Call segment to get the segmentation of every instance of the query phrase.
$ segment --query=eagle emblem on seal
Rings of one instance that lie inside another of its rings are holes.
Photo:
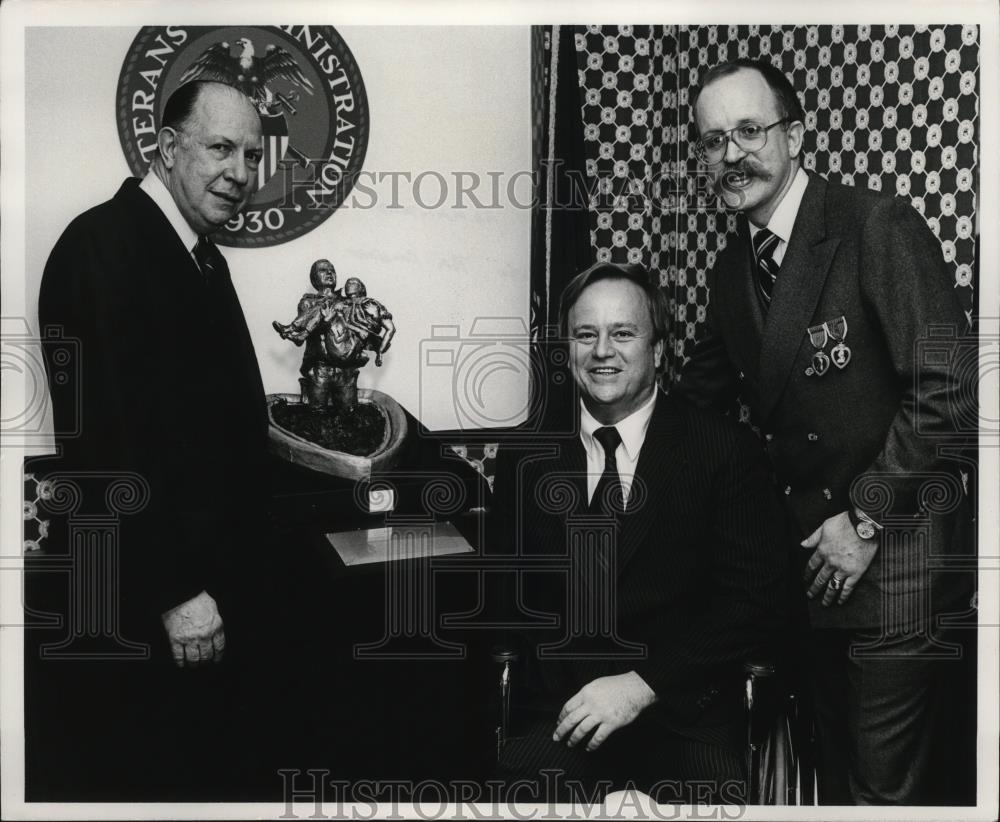
[[[312,95],[314,86],[304,75],[291,53],[284,48],[270,44],[265,49],[264,57],[257,57],[252,41],[246,37],[242,37],[234,42],[239,49],[239,54],[232,55],[233,50],[228,42],[218,42],[207,49],[188,68],[181,77],[180,83],[198,80],[212,80],[225,83],[237,88],[250,98],[262,116],[277,116],[284,110],[294,115],[296,110],[293,104],[299,100],[299,93],[293,90],[287,94],[274,93],[268,84],[275,79],[285,80],[300,87]]]
[[[274,91],[269,84],[276,80],[284,80],[313,95],[313,85],[303,73],[292,54],[284,48],[271,44],[267,45],[263,57],[258,57],[252,41],[247,37],[240,37],[234,44],[238,53],[233,54],[234,49],[228,42],[222,41],[210,46],[188,67],[181,77],[180,83],[198,80],[218,81],[237,88],[249,98],[260,113],[264,140],[264,155],[258,171],[257,190],[263,189],[277,170],[278,163],[289,153],[304,166],[308,159],[289,144],[289,136],[285,113],[295,116],[298,112],[295,105],[300,99],[300,93],[293,89],[283,93]]]

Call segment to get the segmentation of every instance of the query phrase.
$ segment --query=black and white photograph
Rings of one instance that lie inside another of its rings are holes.
[[[873,819],[984,820],[997,819],[1000,778],[1000,460],[1000,247],[997,236],[1000,9],[983,0],[954,3],[504,3],[144,2],[22,0],[0,6],[0,241],[3,407],[0,416],[0,795],[3,819],[683,819]]]

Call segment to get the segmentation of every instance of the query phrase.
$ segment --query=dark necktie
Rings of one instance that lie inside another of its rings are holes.
[[[757,266],[757,280],[758,292],[762,300],[765,309],[769,306],[779,267],[774,259],[773,255],[780,241],[779,237],[766,228],[761,228],[752,239]]]
[[[215,245],[206,235],[200,235],[194,250],[194,256],[203,274],[206,284],[211,285],[216,284],[223,279],[228,269],[224,258]]]
[[[617,448],[622,442],[621,436],[614,426],[598,428],[593,435],[603,448],[605,456],[604,469],[596,487],[587,511],[592,514],[603,514],[608,515],[620,512],[624,509],[624,492],[619,476],[615,453]]]

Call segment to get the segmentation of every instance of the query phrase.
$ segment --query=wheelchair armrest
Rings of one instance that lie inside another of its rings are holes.
[[[493,662],[499,666],[498,691],[498,716],[495,730],[496,752],[497,762],[502,756],[503,750],[511,731],[511,698],[514,681],[513,672],[514,666],[519,658],[518,652],[512,647],[505,645],[496,645],[492,648],[491,655]]]
[[[751,658],[743,662],[743,666],[744,672],[757,678],[768,678],[774,676],[776,672],[775,665],[771,662],[764,659],[755,658]]]
[[[798,696],[792,687],[793,680],[784,666],[780,668],[767,659],[758,657],[744,661],[745,687],[745,703],[747,714],[747,771],[750,779],[748,795],[750,804],[812,804],[815,795],[814,768],[809,753],[811,745],[811,719],[802,713]]]
[[[491,656],[494,662],[499,664],[512,663],[517,662],[519,658],[519,654],[517,650],[510,646],[504,645],[494,645],[491,651]]]
[[[781,707],[781,679],[773,662],[763,658],[749,658],[744,662],[745,684],[744,702],[747,711],[748,727],[748,743],[752,746],[759,745],[766,738]]]

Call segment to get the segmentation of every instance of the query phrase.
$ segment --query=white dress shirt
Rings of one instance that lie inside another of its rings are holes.
[[[648,401],[630,415],[615,424],[622,441],[615,453],[619,476],[623,489],[626,509],[639,455],[655,405],[658,390],[655,385]],[[592,416],[581,400],[581,426],[580,437],[587,455],[587,484],[588,502],[591,500],[604,470],[605,462],[604,447],[592,436],[597,429],[605,426]]]
[[[773,213],[766,227],[780,239],[772,254],[775,263],[780,266],[786,251],[800,204],[808,183],[808,175],[801,166],[797,170],[792,182],[779,204]],[[748,221],[752,240],[761,228]]]
[[[194,253],[194,249],[198,241],[198,235],[185,220],[171,194],[164,184],[151,169],[140,183],[140,189],[144,191],[162,211],[184,245],[197,263]]]

